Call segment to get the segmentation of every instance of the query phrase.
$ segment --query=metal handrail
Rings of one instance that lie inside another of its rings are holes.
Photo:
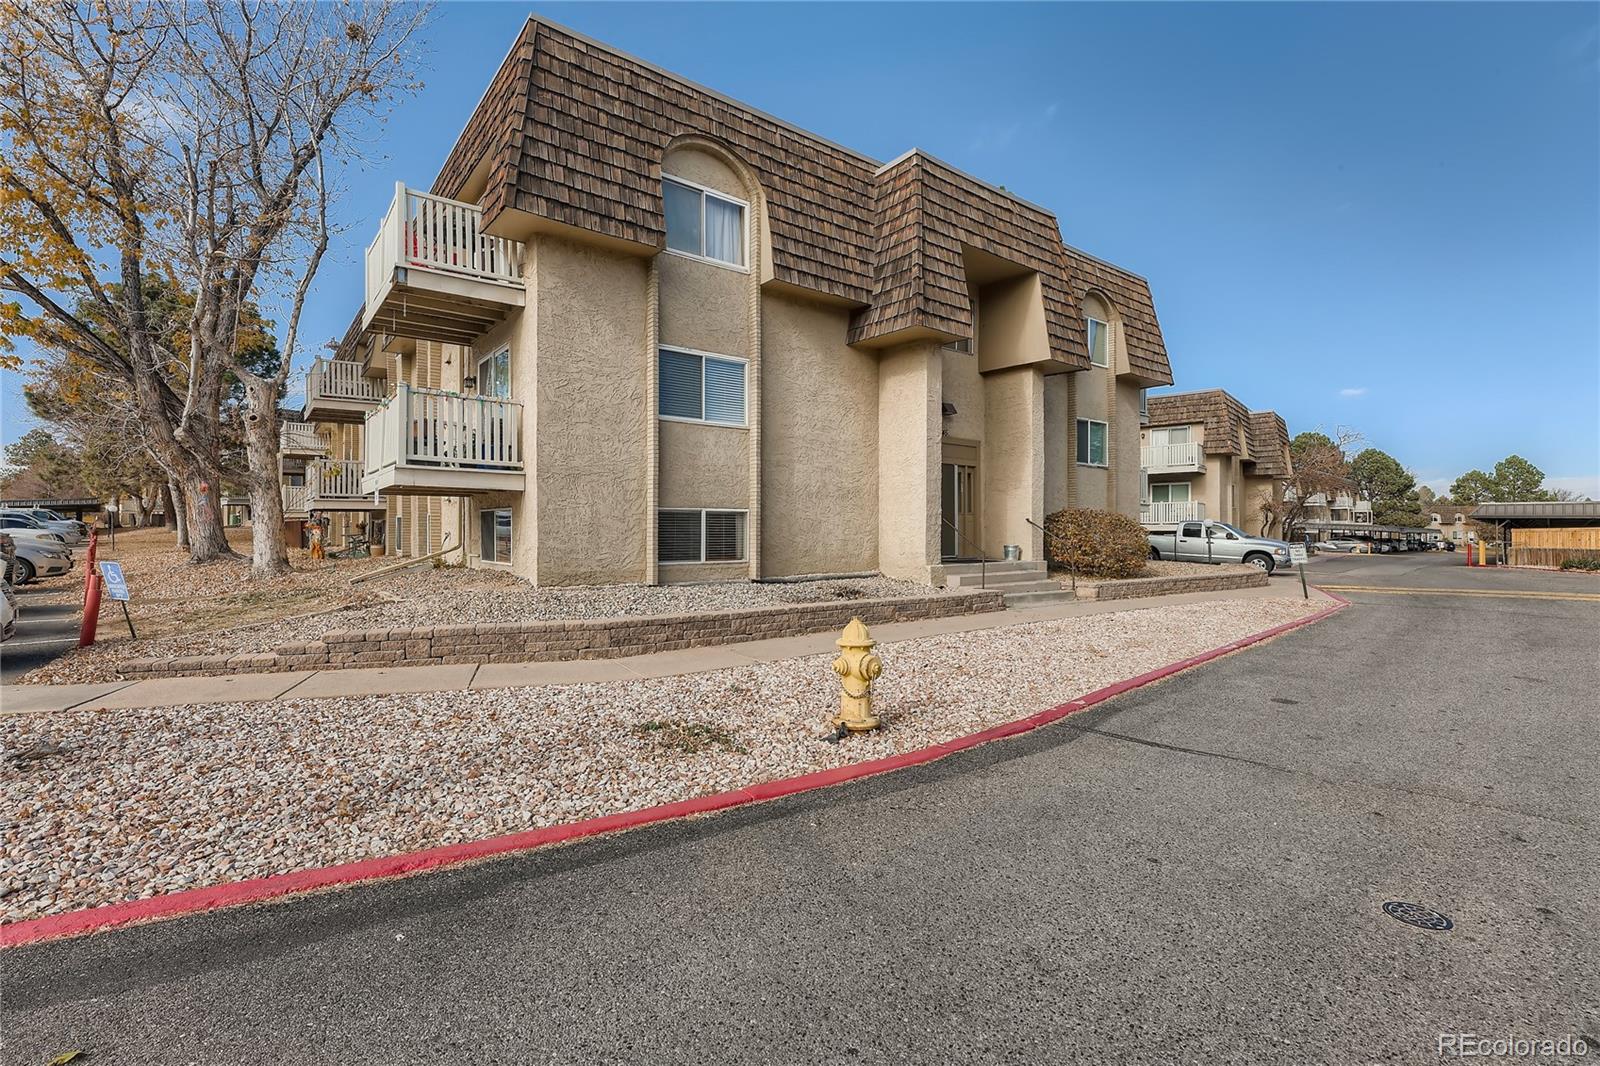
[[[1047,577],[1050,552],[1048,548],[1048,541],[1051,535],[1040,523],[1035,522],[1030,518],[1024,516],[1024,521],[1040,531],[1045,540],[1046,572]],[[1076,574],[1075,565],[1068,559],[1064,559],[1071,579],[1071,590],[1076,596]]]
[[[980,546],[970,541],[955,524],[940,515],[940,519],[943,524],[949,526],[959,539],[966,542],[970,546],[978,549],[978,556],[980,563],[980,588],[986,588],[986,571],[987,559]]]

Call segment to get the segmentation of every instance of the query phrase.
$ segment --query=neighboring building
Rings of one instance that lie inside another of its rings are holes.
[[[1430,519],[1429,528],[1438,531],[1440,539],[1461,543],[1476,541],[1476,534],[1469,528],[1468,517],[1473,509],[1473,505],[1455,505],[1448,502],[1436,500],[1429,504],[1426,511]]]
[[[1489,540],[1498,543],[1507,563],[1514,566],[1558,567],[1570,559],[1600,559],[1600,501],[1551,501],[1547,502],[1494,502],[1477,504],[1468,517],[1492,531],[1486,534]],[[1496,552],[1491,549],[1489,553],[1492,559]]]
[[[1141,435],[1143,472],[1147,484],[1141,522],[1154,528],[1188,520],[1207,519],[1235,524],[1249,534],[1278,533],[1268,529],[1264,511],[1270,500],[1281,499],[1292,471],[1286,422],[1273,411],[1251,412],[1237,399],[1221,389],[1149,397],[1147,424]]]
[[[1021,545],[1024,559],[1041,559],[1044,514],[1069,505],[1138,512],[1140,391],[1173,380],[1148,285],[1143,279],[1064,245],[1053,214],[916,150],[882,164],[538,18],[529,19],[427,193],[400,185],[366,255],[366,304],[334,359],[318,360],[308,380],[305,424],[285,427],[286,496],[304,490],[303,513],[342,502],[382,525],[392,552],[418,554],[448,535],[472,565],[502,567],[542,584],[695,581],[871,571],[937,582],[945,561]],[[315,495],[314,471],[333,463],[338,493]]]

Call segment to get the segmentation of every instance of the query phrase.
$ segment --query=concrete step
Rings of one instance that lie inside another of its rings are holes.
[[[1076,598],[1071,591],[1053,583],[1053,590],[1030,591],[1015,593],[1008,589],[1004,591],[1004,600],[1007,608],[1034,608],[1074,602]]]
[[[1045,575],[1046,567],[1044,561],[1023,561],[1005,562],[991,562],[985,567],[975,563],[946,564],[944,568],[946,587],[971,588],[983,585],[996,586],[1010,582],[1039,580]]]

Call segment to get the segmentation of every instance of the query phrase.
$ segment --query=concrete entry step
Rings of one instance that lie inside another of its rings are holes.
[[[1071,591],[1062,587],[1057,583],[1052,582],[1053,589],[1021,592],[1013,592],[1008,589],[1004,592],[1003,597],[1008,608],[1036,608],[1074,602],[1076,598]]]
[[[973,563],[953,563],[944,565],[945,586],[956,588],[996,587],[1018,581],[1036,581],[1045,578],[1046,566],[1042,560],[1029,561],[1002,561],[985,564]]]

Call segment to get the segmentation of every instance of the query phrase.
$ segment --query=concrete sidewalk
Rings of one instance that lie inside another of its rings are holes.
[[[473,690],[623,680],[682,675],[834,652],[836,634],[829,632],[629,657],[548,662],[439,665],[168,678],[71,685],[10,685],[0,688],[0,714],[41,713],[71,709],[112,710],[178,705]],[[1176,605],[1238,599],[1299,598],[1301,585],[1294,575],[1282,575],[1263,588],[1182,594],[1131,600],[1089,601],[882,625],[872,631],[879,643],[1122,611],[1156,609]],[[1313,588],[1312,599],[1329,599]]]

